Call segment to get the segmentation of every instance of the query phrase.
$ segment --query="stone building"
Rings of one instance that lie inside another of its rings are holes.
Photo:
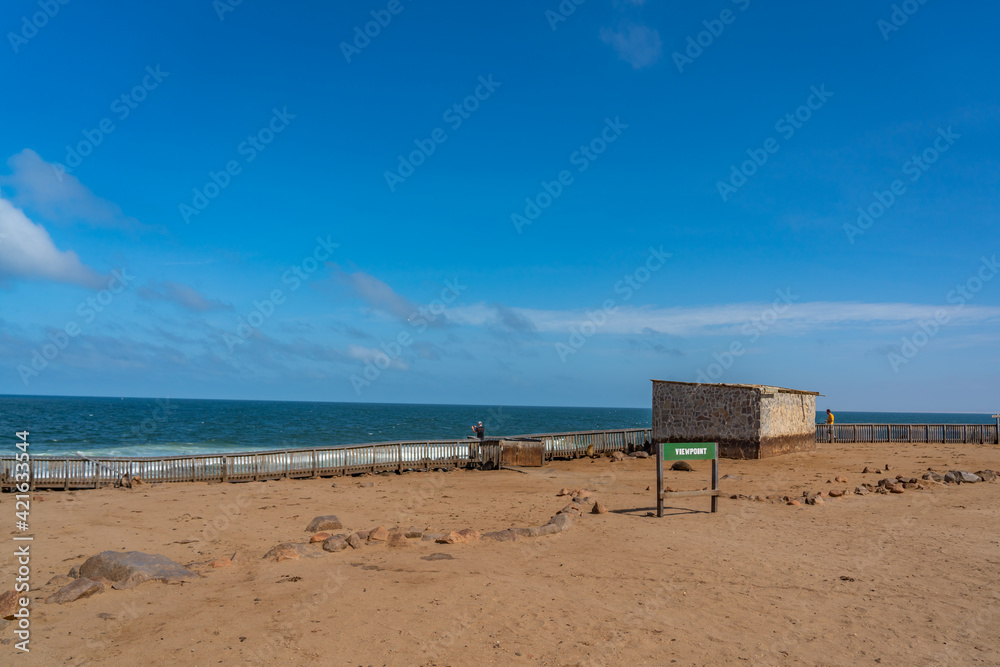
[[[653,380],[652,399],[652,435],[654,442],[718,442],[720,456],[728,458],[753,459],[815,449],[815,399],[818,393],[763,385],[729,384],[706,384]]]

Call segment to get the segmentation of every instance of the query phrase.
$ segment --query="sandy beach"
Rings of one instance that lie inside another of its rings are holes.
[[[899,475],[920,478],[925,471],[1000,469],[1000,450],[995,446],[923,444],[823,445],[819,451],[752,461],[722,460],[720,512],[709,514],[707,497],[672,501],[664,519],[646,516],[655,506],[654,459],[558,461],[527,471],[460,471],[228,484],[137,485],[129,489],[34,493],[30,655],[14,650],[11,625],[4,629],[1,650],[6,664],[237,664],[452,665],[489,664],[595,665],[612,664],[919,665],[1000,663],[1000,590],[1000,483],[934,484],[890,494],[855,495],[856,486]],[[374,543],[329,554],[322,550],[280,562],[262,556],[281,542],[309,542],[306,526],[316,515],[337,515],[347,533],[399,526],[434,533],[470,528],[483,532],[542,525],[571,500],[556,494],[562,489],[588,489],[610,512],[581,515],[561,534],[445,545],[418,538]],[[195,569],[202,577],[186,584],[144,583],[130,590],[109,590],[63,605],[44,602],[61,584],[42,585],[105,549],[160,554]],[[709,481],[709,462],[695,462],[693,472],[668,471],[666,483],[676,490],[703,488]],[[824,492],[820,504],[790,505],[779,497],[802,498],[804,492]],[[2,581],[14,581],[13,558],[2,559]],[[13,498],[5,493],[0,504],[13,514]],[[829,498],[829,491],[848,491],[843,498]]]

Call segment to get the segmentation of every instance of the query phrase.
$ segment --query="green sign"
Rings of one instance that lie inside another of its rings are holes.
[[[663,443],[663,460],[667,461],[690,460],[712,460],[717,458],[716,453],[717,443]]]

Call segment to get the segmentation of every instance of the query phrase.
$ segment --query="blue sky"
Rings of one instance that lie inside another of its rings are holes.
[[[820,409],[993,412],[998,406],[1000,294],[996,256],[998,117],[997,7],[939,1],[806,3],[749,0],[679,3],[608,1],[478,4],[408,0],[334,3],[203,0],[162,5],[11,0],[0,13],[7,103],[0,110],[0,393],[538,405],[647,406],[651,378],[772,384],[821,391]]]

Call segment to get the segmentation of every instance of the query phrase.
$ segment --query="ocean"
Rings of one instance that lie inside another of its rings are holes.
[[[0,396],[0,443],[7,442],[0,454],[14,454],[15,432],[28,430],[33,456],[80,454],[91,456],[161,456],[329,446],[400,440],[463,438],[472,434],[471,425],[482,419],[488,436],[605,429],[648,428],[651,422],[651,408],[594,408],[248,401],[174,399]],[[995,423],[988,414],[963,414],[835,412],[837,423]],[[825,413],[817,413],[817,422],[825,422]]]

